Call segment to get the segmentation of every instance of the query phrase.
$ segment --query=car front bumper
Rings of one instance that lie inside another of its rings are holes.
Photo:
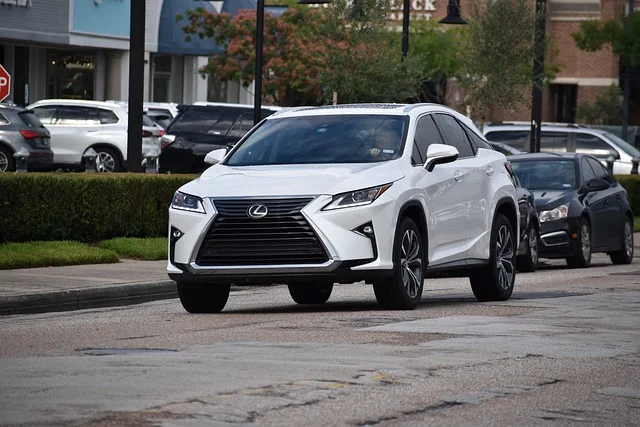
[[[578,234],[580,222],[580,217],[576,218],[566,218],[558,220],[541,223],[539,246],[539,257],[544,258],[563,258],[575,255],[579,247]]]
[[[290,254],[291,258],[283,258],[268,239],[261,234],[265,231],[260,219],[247,219],[242,210],[236,209],[235,218],[239,218],[241,227],[225,229],[221,225],[228,219],[215,207],[216,199],[203,199],[205,214],[178,210],[171,208],[169,214],[169,260],[167,270],[171,279],[181,282],[257,284],[286,283],[296,281],[325,281],[349,283],[364,280],[370,281],[378,277],[391,275],[393,269],[392,250],[396,214],[396,202],[384,193],[371,205],[326,211],[322,210],[333,198],[325,195],[316,197],[300,210],[294,221],[304,226],[306,235],[317,243],[316,252],[323,251],[323,256],[317,257],[311,262],[304,262],[304,254],[299,257],[286,245],[296,245],[300,236],[296,234],[287,242],[287,229],[274,235],[274,239],[281,239],[282,253]],[[224,248],[229,247],[227,241],[216,240],[237,232],[246,234],[241,249],[234,243],[233,252],[248,257],[239,260],[225,254]],[[362,232],[365,226],[370,226],[374,232],[367,234]],[[274,247],[273,260],[264,251]],[[247,199],[235,198],[260,203],[266,199]],[[256,262],[251,261],[251,253],[256,253]],[[297,198],[293,196],[286,200]]]

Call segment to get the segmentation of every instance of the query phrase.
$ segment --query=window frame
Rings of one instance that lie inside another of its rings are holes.
[[[456,117],[452,115],[445,112],[436,112],[432,114],[434,117],[433,119],[441,134],[444,142],[444,144],[454,147],[459,150],[459,155],[457,160],[473,158],[477,157],[478,152],[474,149],[474,145],[470,140],[464,129],[460,124]],[[463,156],[459,149],[453,145],[447,142],[445,135],[446,134],[438,123],[438,117],[436,117],[440,115],[450,117],[457,124],[461,131],[464,136],[464,139],[471,149],[472,155]]]

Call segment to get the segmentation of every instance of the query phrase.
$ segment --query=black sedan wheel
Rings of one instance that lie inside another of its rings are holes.
[[[517,270],[520,272],[533,272],[536,270],[538,262],[538,235],[537,228],[533,224],[529,230],[527,236],[527,250],[526,254],[521,256],[517,257]]]
[[[632,223],[630,219],[626,217],[625,222],[623,229],[622,242],[621,249],[618,251],[610,253],[610,257],[611,261],[615,264],[629,264],[632,262],[634,253],[634,236],[633,232]]]
[[[591,260],[591,236],[589,223],[584,217],[581,221],[578,231],[578,248],[575,255],[566,259],[568,266],[574,268],[585,268],[590,266]]]

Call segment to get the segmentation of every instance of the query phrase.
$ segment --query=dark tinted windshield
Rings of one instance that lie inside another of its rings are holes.
[[[564,190],[577,188],[578,180],[576,176],[576,170],[574,162],[570,160],[560,160],[546,161],[539,160],[535,161],[512,161],[512,167],[522,186],[530,190]]]
[[[337,163],[368,163],[385,161],[398,158],[402,152],[408,124],[408,118],[403,116],[367,115],[325,115],[267,120],[240,145],[226,162],[230,166],[253,165]]]

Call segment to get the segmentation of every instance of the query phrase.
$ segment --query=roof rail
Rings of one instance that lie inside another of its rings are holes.
[[[417,103],[413,104],[407,104],[403,111],[405,113],[409,112],[413,109],[418,107],[433,106],[438,106],[442,107],[446,105],[434,103]]]
[[[542,122],[541,125],[546,126],[564,127],[575,128],[587,128],[590,126],[575,123],[555,122]],[[498,121],[489,123],[490,126],[498,126],[502,125],[504,126],[513,125],[531,125],[531,121]]]

